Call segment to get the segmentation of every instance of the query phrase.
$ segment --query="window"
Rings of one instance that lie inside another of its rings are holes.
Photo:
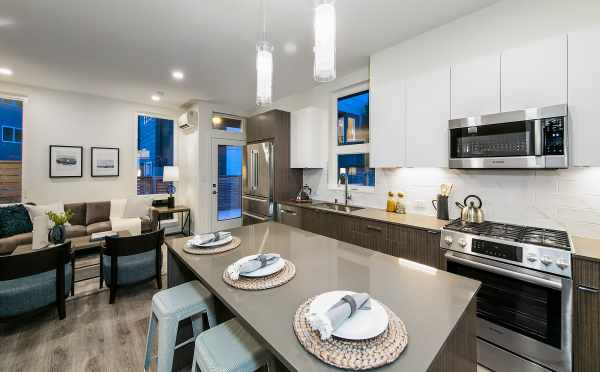
[[[338,181],[342,174],[347,174],[348,180],[348,185],[366,186],[375,187],[375,168],[369,168],[369,154],[341,154],[337,156],[337,171]]]
[[[21,202],[22,140],[23,101],[0,98],[0,125],[1,129],[0,154],[0,203]]]
[[[337,131],[338,145],[346,145],[363,144],[369,142],[369,90],[338,98],[337,101]]]
[[[358,189],[372,189],[375,185],[375,169],[369,167],[369,96],[368,83],[362,83],[333,96],[337,111],[334,133],[332,144],[334,148],[334,162],[329,178],[330,185],[335,188],[341,186],[341,174],[347,175],[348,184]]]
[[[243,131],[243,127],[244,119],[236,116],[214,112],[212,118],[212,128],[216,130],[220,130],[228,132],[236,133],[240,133]]]
[[[137,195],[160,194],[167,194],[167,188],[172,182],[162,182],[163,172],[163,167],[173,165],[174,155],[174,124],[173,120],[166,119],[142,115],[138,115],[138,144],[137,148],[138,152],[137,157],[138,164],[137,185]]]

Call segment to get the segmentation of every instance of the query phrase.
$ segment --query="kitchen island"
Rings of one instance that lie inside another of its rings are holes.
[[[274,354],[284,367],[291,371],[332,371],[337,369],[323,363],[304,350],[296,338],[292,326],[293,317],[298,307],[308,298],[328,291],[340,289],[368,293],[374,298],[385,304],[403,320],[408,330],[408,345],[402,354],[394,363],[383,368],[387,371],[458,371],[476,371],[476,321],[474,297],[481,283],[427,266],[394,257],[275,222],[269,222],[231,230],[243,242],[237,249],[214,255],[192,255],[183,251],[187,237],[168,241],[168,287],[190,280],[198,280],[216,296],[219,321],[235,315],[247,329]],[[260,291],[244,291],[230,287],[222,279],[223,272],[228,265],[240,258],[259,252],[262,246],[262,253],[278,253],[296,265],[296,277],[281,287]],[[188,348],[177,355],[178,362],[191,361]]]

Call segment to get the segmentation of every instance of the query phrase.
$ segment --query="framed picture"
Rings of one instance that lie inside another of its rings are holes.
[[[91,177],[115,177],[119,176],[119,148],[114,148],[92,147],[91,150]]]
[[[79,146],[67,146],[49,145],[49,177],[52,178],[79,177],[83,176],[82,171],[83,147]]]

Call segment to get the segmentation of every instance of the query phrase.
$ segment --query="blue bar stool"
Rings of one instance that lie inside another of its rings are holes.
[[[198,335],[203,331],[202,314],[207,314],[209,328],[216,326],[215,308],[213,295],[197,281],[191,281],[159,292],[154,295],[152,301],[152,309],[148,329],[146,353],[144,367],[144,371],[148,371],[152,360],[153,340],[158,322],[158,339],[157,372],[170,372],[172,368],[174,352],[176,349],[193,342]],[[179,322],[188,318],[192,318],[193,338],[176,345],[176,341]]]
[[[199,367],[201,372],[253,372],[264,366],[271,372],[275,371],[274,359],[272,355],[247,331],[243,327],[238,320],[234,318],[223,323],[200,334],[196,339],[192,372],[197,372]]]

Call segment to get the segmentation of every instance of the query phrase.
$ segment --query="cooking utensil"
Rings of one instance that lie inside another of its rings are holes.
[[[481,198],[476,195],[468,195],[464,200],[462,205],[461,216],[461,220],[465,222],[478,223],[483,223],[485,220],[483,211],[482,206],[482,202]],[[475,205],[475,201],[470,199],[476,199],[478,202],[478,206]],[[456,204],[458,207],[460,203],[456,202]]]

